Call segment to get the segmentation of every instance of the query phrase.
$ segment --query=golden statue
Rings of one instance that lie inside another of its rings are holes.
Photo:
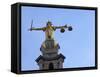
[[[60,30],[62,33],[65,32],[65,28],[68,28],[69,32],[70,30],[71,32],[72,28],[71,26],[64,25],[66,26],[54,26],[53,27],[52,22],[48,21],[46,24],[46,27],[38,28],[36,28],[32,27],[33,22],[32,20],[31,26],[30,30],[29,28],[30,31],[35,30],[39,31],[40,30],[44,31],[45,33],[46,40],[54,40],[54,38],[53,34],[56,29],[62,29]],[[45,47],[46,47],[44,42],[43,45]],[[56,46],[56,43],[54,43],[55,45],[53,46]]]
[[[31,27],[29,30],[31,31],[34,30],[41,30],[45,32],[46,38],[47,39],[54,39],[53,36],[53,32],[57,29],[62,29],[60,31],[63,33],[65,30],[65,28],[68,28],[69,32],[70,30],[71,32],[72,28],[71,26],[68,27],[67,25],[63,26],[54,26],[53,27],[52,22],[48,21],[46,25],[46,27],[38,28],[36,28],[32,27],[32,25],[33,21],[32,20]]]

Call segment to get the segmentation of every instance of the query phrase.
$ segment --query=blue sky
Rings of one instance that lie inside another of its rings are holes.
[[[64,68],[69,68],[82,67],[86,67],[95,66],[95,11],[93,10],[87,10],[69,9],[64,9],[50,8],[36,7],[32,7],[22,6],[21,11],[21,22],[22,20],[21,26],[22,28],[21,32],[22,36],[21,43],[22,48],[20,49],[22,50],[21,53],[22,53],[21,58],[21,70],[39,70],[39,68],[35,60],[40,54],[41,56],[40,47],[42,43],[45,39],[45,33],[42,31],[28,31],[29,27],[30,29],[31,22],[33,19],[33,27],[42,27],[46,26],[46,23],[48,20],[52,22],[54,26],[63,26],[66,24],[73,27],[73,31],[67,31],[66,29],[65,33],[61,33],[60,30],[56,30],[54,34],[55,39],[58,44],[59,42],[60,48],[59,53],[62,53],[66,58],[63,65],[64,65]]]

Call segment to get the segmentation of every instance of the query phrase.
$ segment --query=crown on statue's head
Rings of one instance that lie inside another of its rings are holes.
[[[52,23],[53,22],[49,21],[48,20],[47,25],[52,25]]]

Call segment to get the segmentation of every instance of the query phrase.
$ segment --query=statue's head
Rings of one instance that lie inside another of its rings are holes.
[[[51,20],[50,22],[49,20],[46,25],[47,26],[51,26],[52,24]]]

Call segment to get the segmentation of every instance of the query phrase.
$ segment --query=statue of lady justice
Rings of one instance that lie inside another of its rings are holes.
[[[60,32],[63,33],[64,33],[66,28],[67,29],[70,31],[72,30],[72,27],[70,26],[64,25],[66,26],[54,26],[53,27],[52,22],[48,21],[46,24],[46,27],[38,28],[36,28],[32,27],[32,25],[33,21],[32,20],[31,27],[29,30],[31,31],[34,30],[40,31],[41,29],[44,33],[45,31],[45,37],[46,39],[44,40],[54,40],[53,34],[56,29],[61,29]],[[45,42],[41,45],[45,48],[47,47],[47,44]],[[55,43],[55,40],[53,45],[54,47],[57,46],[57,43]]]

